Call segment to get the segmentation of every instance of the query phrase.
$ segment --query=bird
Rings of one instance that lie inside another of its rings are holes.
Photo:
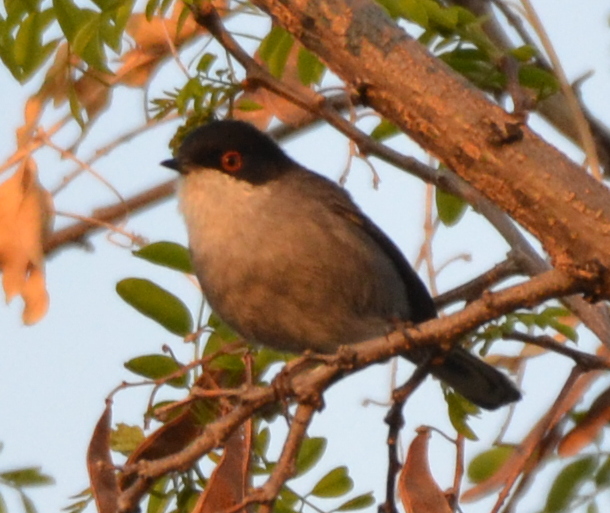
[[[215,313],[240,336],[250,342],[287,352],[332,354],[344,346],[387,335],[398,322],[417,324],[438,317],[434,302],[426,287],[397,246],[356,204],[346,190],[331,180],[297,163],[268,135],[247,122],[231,119],[210,121],[190,131],[182,141],[174,157],[160,163],[180,173],[178,192],[179,206],[185,221],[193,267],[206,299]],[[427,345],[404,352],[404,356],[417,365],[432,361],[429,372],[476,405],[491,410],[520,399],[520,392],[506,375],[458,345],[444,353],[439,346]]]

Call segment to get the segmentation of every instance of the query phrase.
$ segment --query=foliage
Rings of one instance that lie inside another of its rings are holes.
[[[14,179],[0,183],[0,257],[7,299],[18,294],[25,300],[24,321],[35,323],[45,314],[47,305],[43,260],[49,197],[37,181],[34,152],[42,146],[56,150],[50,130],[41,129],[45,113],[56,110],[64,115],[60,128],[78,126],[79,138],[58,153],[87,171],[103,151],[86,162],[77,155],[80,144],[98,118],[113,112],[112,92],[121,86],[146,91],[169,62],[176,61],[182,73],[146,102],[146,131],[175,116],[183,121],[170,145],[174,150],[189,129],[215,117],[234,116],[266,128],[274,117],[293,130],[319,118],[261,84],[263,73],[305,99],[344,88],[322,60],[279,24],[257,23],[265,14],[247,3],[214,1],[228,27],[237,18],[248,33],[235,35],[262,72],[253,79],[226,47],[213,43],[208,29],[197,24],[191,10],[194,1],[150,0],[142,7],[134,1],[5,0],[0,22],[0,59],[15,79],[24,84],[37,78],[43,83],[25,107],[24,125],[18,131],[15,161],[21,166]],[[122,473],[110,472],[122,491],[136,479],[129,469],[144,461],[155,463],[192,446],[210,426],[247,402],[243,391],[263,389],[279,367],[294,358],[265,348],[247,348],[216,315],[146,277],[123,277],[115,286],[121,300],[159,326],[174,344],[192,344],[192,361],[180,361],[166,344],[163,352],[136,355],[123,364],[140,381],[119,386],[148,385],[151,391],[142,426],[116,422],[114,428],[95,433],[92,442],[125,462]],[[442,61],[499,104],[518,87],[531,101],[532,108],[559,92],[559,81],[530,40],[507,48],[489,35],[484,19],[453,3],[430,0],[378,0],[378,4]],[[593,511],[610,482],[610,462],[600,441],[607,429],[608,410],[602,393],[594,403],[575,415],[575,403],[565,407],[563,423],[539,435],[536,446],[527,452],[526,443],[495,442],[466,464],[476,499],[479,486],[504,484],[512,477],[521,476],[514,497],[524,492],[535,471],[552,458],[541,447],[571,434],[580,439],[572,455],[559,454],[555,462],[556,476],[546,495],[544,513],[571,511],[586,504]],[[148,513],[204,511],[214,492],[242,501],[252,486],[270,482],[286,465],[275,452],[285,441],[281,427],[287,423],[292,430],[299,410],[277,391],[278,404],[259,410],[237,428],[238,436],[222,438],[205,456],[180,465],[151,484],[145,493]],[[467,343],[515,375],[532,359],[552,351],[579,357],[569,344],[578,342],[580,322],[569,308],[545,301],[530,309],[525,299],[522,306],[473,330]],[[288,481],[288,470],[274,498],[274,512],[349,511],[366,509],[383,499],[368,491],[370,484],[354,482],[346,465],[326,466],[327,438],[303,434],[294,455],[294,481]],[[146,244],[133,234],[134,257],[160,267],[173,278],[193,272],[188,249],[174,242],[162,241]],[[430,245],[439,222],[451,230],[468,216],[470,198],[443,188],[443,175],[453,171],[439,165],[433,207],[429,203]],[[363,126],[370,143],[385,143],[403,134],[394,123],[367,109],[351,91],[346,95],[353,128]],[[479,409],[449,389],[444,389],[448,419],[455,432],[454,444],[477,442],[476,419]],[[0,473],[0,485],[16,490],[27,512],[35,510],[23,488],[51,484],[52,480],[34,466]],[[116,213],[103,218],[104,209],[86,226],[108,226],[142,203],[120,200]],[[99,483],[93,477],[92,488],[77,495],[67,510],[73,513],[84,511],[92,500],[99,499]],[[504,340],[531,341],[518,356],[491,355]],[[28,234],[22,246],[7,244],[20,238],[16,234]],[[360,123],[360,119],[372,114],[377,118],[373,124]],[[349,156],[367,158],[353,146]],[[0,512],[6,510],[0,494]]]
[[[53,478],[43,473],[39,467],[24,467],[8,470],[4,470],[0,471],[0,512],[4,513],[8,511],[1,489],[4,487],[12,490],[16,492],[26,513],[35,513],[37,510],[33,502],[26,492],[26,489],[35,487],[46,486],[54,484]],[[0,443],[0,452],[3,447]]]

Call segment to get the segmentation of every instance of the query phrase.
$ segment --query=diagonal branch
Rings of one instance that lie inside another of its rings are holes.
[[[464,310],[446,317],[429,321],[414,327],[406,327],[385,337],[354,345],[349,348],[351,358],[347,359],[338,352],[336,360],[325,358],[326,362],[313,369],[299,369],[287,379],[284,387],[286,398],[303,398],[319,396],[339,378],[350,374],[370,365],[401,354],[407,349],[426,344],[439,344],[448,349],[465,334],[486,322],[522,306],[532,307],[548,299],[587,290],[587,282],[564,274],[556,270],[552,270],[535,277],[525,283],[487,294],[467,306]],[[222,443],[244,421],[259,410],[276,401],[276,391],[271,387],[251,387],[244,391],[238,404],[227,414],[206,426],[201,436],[179,452],[153,461],[142,460],[125,468],[125,473],[137,476],[130,487],[123,491],[119,499],[120,511],[125,512],[133,510],[149,487],[151,481],[177,469],[186,468]],[[307,409],[303,414],[305,419],[311,410]],[[298,431],[292,436],[297,437]]]
[[[551,266],[538,255],[509,217],[480,192],[464,180],[450,171],[436,170],[423,164],[414,158],[405,156],[374,140],[343,118],[337,110],[321,95],[303,96],[278,80],[247,54],[229,33],[225,30],[219,15],[210,3],[204,3],[199,6],[190,6],[196,21],[207,29],[220,43],[246,70],[247,80],[260,85],[322,118],[356,143],[363,153],[373,155],[398,168],[407,171],[416,176],[464,199],[486,218],[510,245],[519,264],[527,274],[533,275],[549,270]],[[576,297],[569,297],[564,299],[565,304],[598,336],[603,343],[610,345],[610,317],[605,305],[593,306]]]
[[[397,125],[414,140],[506,212],[539,240],[556,265],[565,269],[583,267],[597,261],[603,270],[599,275],[602,297],[610,297],[610,196],[607,189],[565,156],[469,84],[404,31],[373,0],[322,0],[315,2],[304,0],[254,0],[255,4],[267,12],[305,46],[317,55],[351,88],[358,92],[363,102]]]

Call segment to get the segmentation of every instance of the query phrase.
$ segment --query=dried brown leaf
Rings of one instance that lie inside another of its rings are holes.
[[[111,410],[111,402],[108,401],[106,407],[95,428],[88,448],[87,457],[87,466],[90,479],[91,488],[97,508],[98,513],[116,513],[118,510],[118,502],[119,490],[114,466],[110,454]]]
[[[188,408],[175,418],[165,424],[146,438],[132,454],[128,458],[126,465],[131,466],[141,460],[154,460],[169,456],[180,451],[200,435],[203,430],[203,426],[193,408]],[[136,476],[132,474],[124,474],[120,476],[120,486],[121,490],[128,488],[133,482]]]
[[[94,69],[90,69],[74,83],[74,90],[77,96],[79,102],[85,109],[90,120],[107,107],[111,89],[111,83],[114,78],[111,74],[105,73]]]
[[[149,21],[144,13],[136,13],[131,16],[126,27],[126,32],[131,36],[135,43],[135,47],[121,56],[122,65],[116,74],[115,81],[131,87],[141,87],[146,84],[157,67],[161,62],[172,54],[172,47],[178,48],[202,32],[203,30],[190,15],[180,26],[179,19],[183,7],[182,3],[177,3],[170,18],[155,16]],[[224,5],[224,1],[219,3]]]
[[[600,432],[610,421],[610,388],[608,388],[597,397],[583,419],[570,431],[564,436],[558,446],[558,454],[562,457],[571,457],[578,453],[586,446],[595,441]]]
[[[452,509],[449,504],[445,494],[440,488],[434,479],[431,473],[428,460],[428,443],[430,436],[430,428],[419,427],[417,431],[417,435],[410,445],[406,461],[399,476],[398,487],[399,496],[407,513],[452,513]]]
[[[252,439],[251,432],[252,421],[250,420],[240,426],[226,441],[222,457],[211,476],[204,491],[200,496],[194,508],[191,513],[214,513],[229,510],[242,502],[245,496],[249,486],[248,472],[250,464],[250,459]]]
[[[250,122],[262,131],[266,129],[274,116],[285,124],[292,126],[300,126],[310,121],[313,116],[310,112],[299,107],[290,101],[285,99],[266,89],[260,87],[245,91],[236,102],[235,118]],[[313,101],[316,95],[311,87],[303,85],[299,78],[297,65],[299,52],[303,46],[295,41],[290,51],[282,76],[280,80],[303,97]],[[239,110],[239,105],[244,102],[254,102],[262,106],[260,110]],[[255,54],[255,59],[259,64],[264,65],[259,56]]]
[[[464,492],[461,497],[461,502],[473,502],[503,487],[512,485],[520,474],[528,469],[531,465],[535,465],[541,456],[540,449],[545,438],[551,434],[559,422],[574,406],[597,378],[601,375],[603,371],[592,371],[579,377],[566,394],[558,396],[554,408],[553,416],[550,420],[546,414],[541,418],[517,447],[502,466],[488,479],[477,484]],[[599,355],[607,358],[607,353],[601,350]]]
[[[3,286],[7,302],[17,295],[21,295],[24,301],[23,322],[27,324],[34,324],[44,316],[48,308],[49,299],[45,286],[43,244],[48,231],[52,209],[50,196],[41,186],[37,178],[36,165],[30,157],[24,159],[15,174],[0,185],[0,266],[3,276]]]

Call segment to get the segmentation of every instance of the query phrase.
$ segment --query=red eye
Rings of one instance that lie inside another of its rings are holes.
[[[232,150],[224,153],[221,158],[221,164],[224,170],[231,173],[234,173],[240,170],[243,164],[241,153],[237,151]]]

